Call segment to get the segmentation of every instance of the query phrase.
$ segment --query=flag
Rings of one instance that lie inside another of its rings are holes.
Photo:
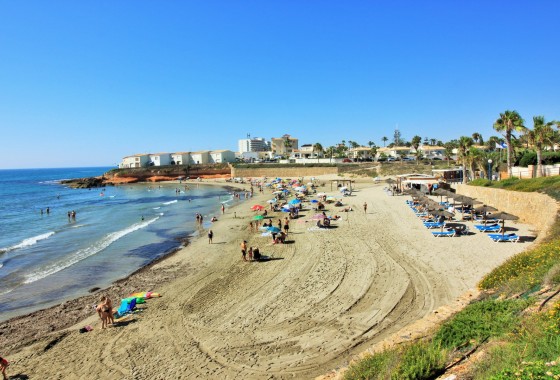
[[[496,142],[495,144],[495,148],[498,149],[506,149],[507,147],[508,146],[504,143]]]

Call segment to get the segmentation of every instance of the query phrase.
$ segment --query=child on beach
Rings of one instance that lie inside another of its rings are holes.
[[[208,234],[209,244],[212,244],[213,235],[213,231],[211,230],[209,230]]]
[[[7,367],[9,366],[9,362],[5,359],[1,357],[0,358],[0,369],[3,376],[3,379],[6,380],[8,379],[6,372]]]

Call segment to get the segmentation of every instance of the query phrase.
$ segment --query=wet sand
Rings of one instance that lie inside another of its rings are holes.
[[[351,357],[447,304],[474,287],[483,275],[513,255],[527,248],[531,243],[495,243],[482,233],[454,238],[434,238],[404,202],[408,197],[386,195],[382,185],[364,181],[356,184],[357,191],[342,200],[354,210],[347,213],[329,204],[326,213],[342,215],[333,228],[317,230],[310,218],[314,213],[306,203],[300,219],[291,221],[287,244],[271,245],[271,239],[249,231],[248,224],[254,214],[249,208],[254,203],[264,204],[271,196],[269,192],[226,212],[213,226],[215,244],[210,244],[204,235],[179,252],[125,280],[108,292],[115,301],[135,291],[154,290],[164,297],[149,300],[125,323],[103,330],[92,308],[93,299],[84,298],[0,324],[0,342],[3,352],[11,361],[10,374],[23,373],[33,378],[71,378],[90,379],[93,373],[98,378],[168,379],[173,378],[227,379],[312,378],[346,364]],[[262,262],[242,262],[239,245],[243,239],[270,259]],[[531,236],[530,226],[508,222],[521,236]],[[93,331],[81,335],[77,329],[87,324],[95,326]],[[327,187],[318,190],[341,197]],[[278,218],[287,214],[273,213],[275,226]],[[365,200],[368,204],[367,214],[362,207]]]

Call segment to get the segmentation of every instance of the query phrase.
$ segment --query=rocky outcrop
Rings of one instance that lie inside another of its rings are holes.
[[[94,177],[82,178],[66,180],[62,180],[61,183],[66,185],[72,188],[91,188],[102,187],[106,186],[105,182],[106,178],[102,176],[100,177]]]

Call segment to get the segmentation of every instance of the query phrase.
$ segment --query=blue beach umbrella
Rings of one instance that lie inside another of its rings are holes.
[[[268,226],[267,230],[273,233],[277,233],[281,231],[280,228],[273,226],[269,227]]]
[[[295,205],[301,203],[301,200],[297,199],[293,199],[288,202],[291,205]]]

